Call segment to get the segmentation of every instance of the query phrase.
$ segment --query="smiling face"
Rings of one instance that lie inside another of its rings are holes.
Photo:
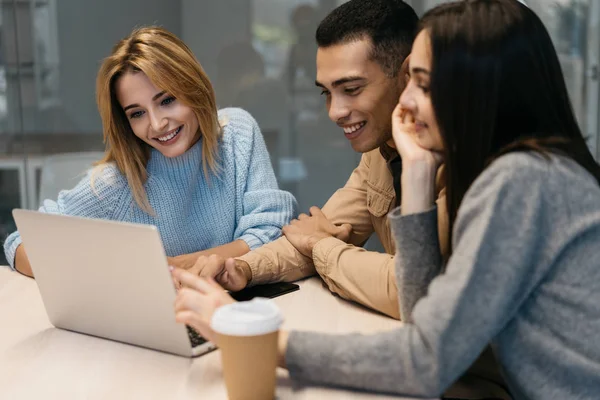
[[[409,61],[409,72],[410,78],[407,85],[400,98],[400,103],[402,107],[413,115],[415,121],[416,141],[418,145],[426,149],[439,152],[443,151],[443,144],[430,96],[431,47],[428,31],[422,30],[418,35],[413,45]]]
[[[140,139],[159,151],[166,157],[176,157],[186,152],[200,137],[198,120],[192,109],[178,101],[175,97],[156,87],[143,72],[127,72],[118,79],[115,86],[117,98],[135,135]]]
[[[399,78],[386,75],[380,65],[370,57],[372,45],[370,40],[365,39],[326,47],[320,47],[317,52],[317,74],[316,85],[322,89],[322,93],[326,96],[326,105],[330,119],[340,127],[355,151],[363,153],[377,148],[387,141],[391,141],[391,115],[396,105],[400,91]]]

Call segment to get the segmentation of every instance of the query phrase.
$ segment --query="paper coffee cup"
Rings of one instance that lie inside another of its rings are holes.
[[[221,350],[224,378],[230,400],[266,400],[274,398],[276,377],[278,335],[283,319],[279,309],[272,300],[261,298],[256,298],[250,301],[234,303],[219,308],[214,314],[211,321],[211,326],[217,336],[218,345]]]

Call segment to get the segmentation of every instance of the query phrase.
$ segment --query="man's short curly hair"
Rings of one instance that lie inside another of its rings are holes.
[[[418,17],[411,6],[400,0],[351,0],[334,9],[320,24],[316,33],[316,40],[319,47],[326,47],[369,38],[372,43],[371,58],[377,62],[388,76],[392,77],[396,76],[402,63],[409,53],[418,28]]]

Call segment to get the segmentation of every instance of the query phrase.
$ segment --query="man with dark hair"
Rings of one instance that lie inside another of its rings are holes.
[[[417,28],[418,17],[412,8],[402,1],[351,1],[335,9],[325,17],[318,27],[316,34],[316,41],[319,48],[328,48],[332,46],[363,40],[370,39],[370,58],[378,64],[389,77],[396,77],[403,61],[410,52]]]
[[[316,207],[311,208],[311,216],[302,215],[291,225],[284,228],[285,236],[234,260],[225,260],[216,256],[199,259],[191,270],[202,276],[214,276],[225,288],[238,290],[246,286],[275,281],[292,281],[318,272],[333,292],[395,318],[399,318],[398,298],[394,275],[394,246],[386,215],[394,207],[399,199],[401,163],[392,141],[391,116],[406,82],[400,67],[410,52],[419,19],[412,8],[401,0],[351,0],[334,9],[319,25],[316,35],[318,47],[316,60],[317,68],[316,84],[323,92],[330,119],[339,126],[355,151],[363,153],[362,159],[344,187],[336,191],[321,210]],[[362,247],[373,232],[377,233],[386,253],[365,251]],[[441,248],[446,250],[446,230],[445,202],[438,200],[440,215]]]

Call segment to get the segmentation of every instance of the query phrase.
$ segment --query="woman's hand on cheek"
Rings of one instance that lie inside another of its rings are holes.
[[[442,162],[442,154],[429,150],[422,147],[418,144],[414,118],[411,112],[405,110],[399,102],[392,115],[392,132],[395,145],[398,152],[402,159],[403,169],[418,165],[424,167],[428,167],[436,170]]]
[[[436,194],[436,178],[437,170],[443,160],[441,154],[421,147],[417,142],[417,136],[414,119],[411,113],[405,110],[398,103],[392,115],[392,132],[396,148],[402,160],[401,195],[401,213],[405,215],[427,211],[434,206]]]

